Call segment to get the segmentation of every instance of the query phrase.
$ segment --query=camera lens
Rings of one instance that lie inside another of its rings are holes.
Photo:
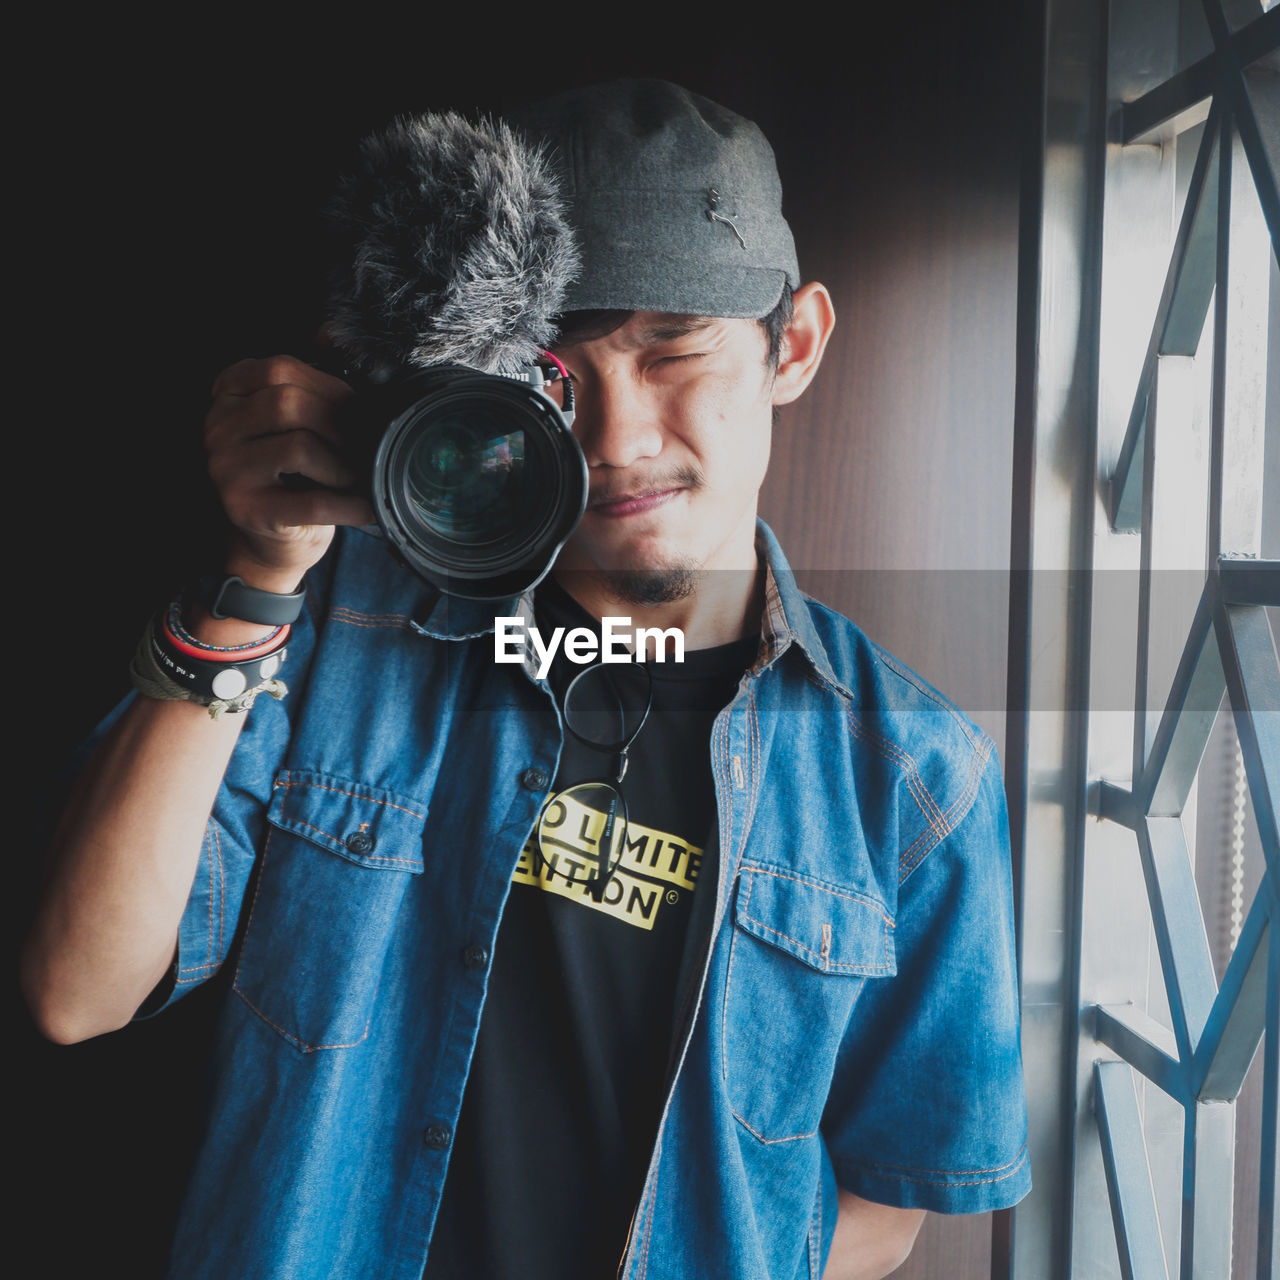
[[[586,497],[586,464],[559,409],[534,388],[518,381],[449,365],[408,374],[391,392],[389,419],[374,461],[374,504],[381,527],[409,565],[451,594],[487,599],[515,595],[539,581],[583,513]]]
[[[508,537],[529,519],[535,481],[525,466],[526,442],[524,430],[496,431],[492,419],[464,411],[428,424],[411,443],[405,462],[405,493],[422,523],[443,538],[471,546]]]

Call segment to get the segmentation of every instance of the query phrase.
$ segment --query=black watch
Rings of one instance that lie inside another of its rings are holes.
[[[199,583],[199,599],[214,619],[232,618],[263,625],[278,626],[294,622],[301,612],[306,593],[304,586],[292,594],[275,593],[247,586],[239,576],[230,576],[222,579],[211,577],[202,578]]]

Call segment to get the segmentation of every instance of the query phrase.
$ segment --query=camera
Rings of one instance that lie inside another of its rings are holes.
[[[586,459],[572,433],[572,382],[555,366],[530,365],[519,377],[485,373],[456,363],[401,370],[359,392],[351,405],[357,420],[353,436],[374,446],[370,464],[372,504],[381,530],[404,564],[447,594],[472,599],[505,599],[527,591],[543,578],[585,511],[588,484]]]
[[[359,453],[358,473],[372,477],[372,501],[379,525],[396,554],[420,576],[450,595],[483,600],[511,598],[539,582],[586,509],[587,465],[571,431],[573,382],[546,350],[557,332],[557,316],[581,263],[556,173],[543,147],[526,142],[502,121],[471,121],[449,112],[402,118],[363,140],[326,211],[330,287],[325,320],[326,339],[358,394],[349,403],[356,420],[347,434]]]

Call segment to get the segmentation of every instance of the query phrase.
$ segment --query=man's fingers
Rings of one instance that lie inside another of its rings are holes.
[[[280,528],[312,528],[337,525],[358,527],[373,524],[376,518],[369,502],[358,495],[341,493],[328,489],[314,489],[303,491],[281,491],[273,496],[273,507]]]
[[[204,436],[206,448],[215,449],[236,438],[260,436],[300,429],[308,429],[337,445],[343,440],[338,418],[338,405],[309,389],[293,384],[279,384],[261,388],[246,396],[223,395],[214,400],[205,419]]]
[[[211,392],[215,399],[221,396],[248,396],[268,386],[294,385],[313,392],[326,399],[340,401],[349,398],[354,392],[343,380],[291,356],[278,355],[262,359],[248,359],[240,361],[223,370],[215,379]]]
[[[375,517],[369,501],[359,495],[320,488],[298,491],[271,485],[255,488],[244,486],[224,495],[224,504],[231,524],[255,549],[256,558],[266,565],[295,565],[299,573],[304,572],[324,550],[335,525],[365,526],[374,523]]]
[[[305,428],[231,440],[221,447],[211,448],[209,455],[209,473],[217,488],[226,496],[238,489],[261,489],[275,486],[294,491],[305,490],[308,486],[291,477],[303,477],[313,485],[335,490],[350,490],[359,483],[360,478],[317,432]]]
[[[364,485],[341,455],[342,434],[339,428],[339,406],[354,393],[338,378],[287,355],[261,360],[244,360],[225,369],[213,383],[213,400],[203,425],[209,472],[240,546],[253,564],[295,581],[325,553],[337,525],[368,525],[376,520],[369,501],[358,492]]]

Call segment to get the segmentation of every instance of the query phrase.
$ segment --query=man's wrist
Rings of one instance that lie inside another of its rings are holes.
[[[256,590],[281,595],[292,595],[301,588],[305,571],[294,567],[285,567],[270,565],[237,550],[233,550],[225,559],[221,574],[214,575],[219,582],[232,577],[240,579],[246,586]]]
[[[135,688],[149,699],[190,701],[205,706],[213,718],[249,710],[262,692],[280,700],[288,691],[277,675],[286,657],[290,625],[279,624],[264,640],[235,645],[214,645],[192,634],[183,623],[183,600],[175,599],[151,619],[130,664],[130,676]]]
[[[267,638],[273,630],[271,626],[230,617],[215,619],[204,605],[197,601],[184,599],[182,612],[184,625],[194,638],[203,644],[220,647],[229,647],[247,644]]]
[[[211,617],[219,620],[231,618],[262,625],[279,626],[292,624],[300,615],[305,598],[305,586],[286,592],[264,589],[245,582],[238,574],[203,577],[197,585],[195,594],[200,603]]]
[[[274,627],[293,620],[301,610],[301,577],[296,570],[280,570],[238,557],[228,557],[224,572],[204,576],[183,595],[183,623],[200,642],[218,646],[233,646],[251,643],[269,635]],[[255,614],[247,618],[242,613]]]

